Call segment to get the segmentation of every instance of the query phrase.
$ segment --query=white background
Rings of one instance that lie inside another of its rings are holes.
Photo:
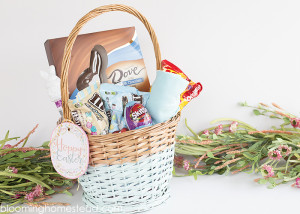
[[[298,115],[300,104],[299,94],[300,60],[300,1],[282,0],[251,0],[246,1],[234,0],[193,0],[188,1],[172,0],[130,0],[126,1],[90,0],[0,0],[0,101],[1,105],[0,118],[0,139],[9,129],[12,136],[24,136],[36,123],[41,124],[30,141],[30,145],[39,145],[49,138],[59,116],[54,104],[49,101],[43,82],[39,75],[39,71],[49,66],[43,44],[47,39],[67,36],[78,20],[92,8],[111,3],[124,3],[135,7],[149,20],[156,32],[161,48],[162,56],[179,66],[192,80],[201,82],[205,88],[202,93],[184,109],[181,123],[178,130],[179,134],[188,133],[182,123],[184,118],[188,119],[190,125],[196,132],[210,126],[209,122],[220,117],[233,117],[247,122],[258,128],[269,128],[272,121],[253,116],[250,109],[239,107],[237,102],[244,101],[254,105],[260,102],[270,103],[274,102]],[[191,178],[173,178],[172,183],[172,197],[166,205],[157,208],[150,213],[236,213],[270,212],[277,213],[295,211],[298,203],[299,190],[292,188],[288,185],[271,190],[252,182],[256,175],[241,174],[234,176],[204,176],[195,181]],[[138,21],[130,15],[115,12],[110,14],[105,14],[92,21],[81,32],[85,33],[136,25],[151,83],[155,77],[155,63],[153,49],[146,31]],[[70,201],[74,204],[82,204],[79,193],[76,193],[75,199],[64,196],[55,198],[61,201]]]

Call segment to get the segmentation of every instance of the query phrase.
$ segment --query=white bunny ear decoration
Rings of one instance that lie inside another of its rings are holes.
[[[40,73],[41,77],[45,80],[46,84],[46,89],[47,87],[48,94],[51,100],[52,101],[54,102],[61,99],[60,81],[60,78],[56,76],[55,66],[50,66],[48,69],[48,71],[40,71]]]
[[[49,76],[48,72],[47,72],[43,70],[41,70],[40,73],[41,77],[45,80],[46,80],[50,77]]]
[[[48,71],[40,71],[40,73],[41,77],[47,81],[55,80],[59,79],[60,81],[60,78],[56,76],[56,70],[54,65],[50,65],[52,66],[49,66]]]
[[[63,117],[63,113],[62,106],[61,97],[60,82],[60,78],[56,76],[56,71],[54,66],[52,65],[53,66],[49,66],[48,71],[40,71],[40,73],[41,77],[45,80],[46,84],[45,83],[46,87],[50,100],[55,103],[61,116],[62,117]]]
[[[54,65],[49,66],[49,70],[48,68],[49,72],[49,75],[54,76],[56,76],[56,70]]]

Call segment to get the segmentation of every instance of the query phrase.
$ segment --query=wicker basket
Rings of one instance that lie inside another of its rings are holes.
[[[169,196],[169,181],[172,175],[175,135],[177,125],[180,119],[180,112],[176,116],[165,122],[152,126],[117,134],[97,135],[89,135],[90,153],[90,165],[87,172],[78,179],[84,190],[83,200],[87,205],[97,209],[100,213],[133,213],[147,210],[164,202]],[[135,16],[144,24],[150,35],[155,50],[156,64],[157,70],[161,70],[161,58],[159,46],[154,31],[144,16],[132,7],[121,5],[108,5],[94,9],[81,18],[73,29],[68,38],[65,47],[62,65],[61,85],[64,119],[71,119],[70,111],[68,105],[69,94],[68,91],[68,71],[70,63],[71,53],[73,45],[81,28],[90,20],[101,14],[112,11],[123,11]]]

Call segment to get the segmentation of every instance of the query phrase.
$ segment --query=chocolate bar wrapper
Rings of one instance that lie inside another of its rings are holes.
[[[134,27],[127,27],[129,28],[124,28],[85,34],[79,35],[76,40],[72,49],[68,81],[68,88],[72,99],[76,98],[77,93],[83,89],[78,88],[78,82],[81,75],[90,71],[91,50],[97,45],[99,45],[103,47],[106,53],[102,51],[100,55],[102,60],[101,65],[101,72],[94,76],[93,79],[100,78],[100,83],[107,83],[120,84],[126,86],[131,86],[137,88],[139,91],[150,92],[150,85],[141,50],[138,40],[137,34]],[[49,64],[56,66],[57,76],[61,77],[61,68],[63,55],[67,37],[64,38],[50,39],[45,42],[45,46]],[[89,74],[90,78],[93,75]]]

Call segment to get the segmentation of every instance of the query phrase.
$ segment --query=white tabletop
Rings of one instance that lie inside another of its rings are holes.
[[[299,194],[300,189],[293,188],[289,185],[283,185],[271,190],[266,186],[255,183],[254,179],[259,177],[252,174],[242,173],[240,174],[227,176],[223,175],[201,176],[196,180],[192,177],[174,177],[171,181],[171,198],[161,205],[154,208],[146,213],[151,214],[163,214],[198,213],[217,214],[215,213],[237,214],[242,213],[246,214],[261,213],[278,213],[297,212],[298,208]],[[90,209],[85,207],[84,203],[81,201],[82,189],[76,190],[77,186],[70,190],[73,193],[73,197],[62,194],[55,195],[49,202],[56,202],[71,203],[70,207],[56,207],[57,211],[64,210],[67,214],[67,209],[73,210],[76,214],[83,210],[87,213],[95,214]],[[45,210],[44,214],[49,214],[54,212],[49,211]],[[38,213],[38,210],[31,209],[32,213]]]

